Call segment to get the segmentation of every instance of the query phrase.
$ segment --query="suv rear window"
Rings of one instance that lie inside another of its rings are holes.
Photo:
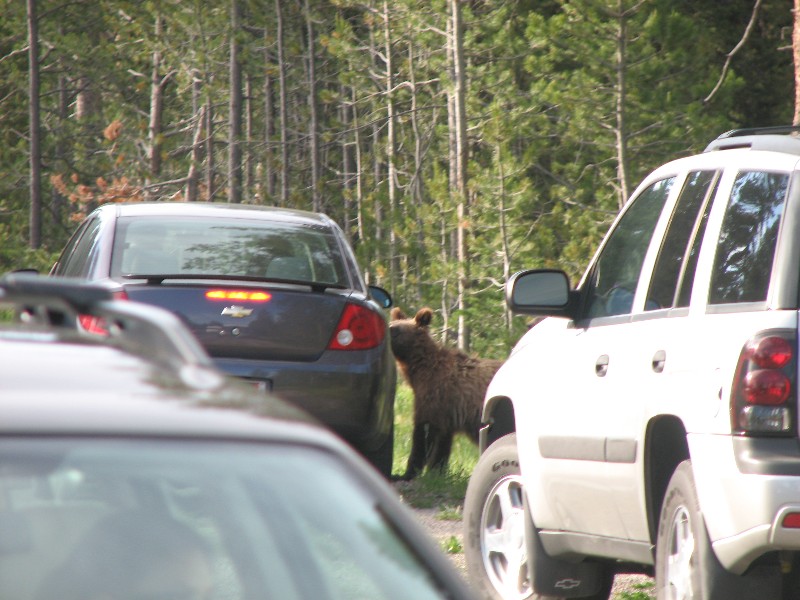
[[[780,220],[783,213],[789,178],[788,174],[754,171],[743,171],[736,178],[721,229],[709,292],[709,304],[757,302],[766,300],[777,241]]]
[[[340,285],[347,283],[343,262],[337,241],[332,232],[326,229],[291,223],[241,219],[227,220],[200,218],[155,218],[137,217],[119,219],[113,247],[111,274],[113,278],[122,275],[237,275]]]

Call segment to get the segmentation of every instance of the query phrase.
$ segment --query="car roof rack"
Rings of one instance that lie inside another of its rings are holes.
[[[113,284],[91,283],[72,278],[52,277],[27,273],[10,273],[0,277],[0,305],[11,304],[16,308],[18,322],[52,328],[64,328],[78,332],[82,336],[103,342],[162,364],[166,363],[180,372],[185,381],[185,369],[213,372],[217,385],[220,379],[209,356],[191,333],[175,315],[164,309],[131,301],[114,299],[114,293],[120,289]],[[79,323],[79,315],[89,315],[102,318],[108,335],[89,333]],[[211,384],[211,379],[206,375],[199,377]],[[192,382],[198,380],[197,375],[191,377]]]
[[[800,126],[788,125],[786,126],[775,126],[734,129],[721,134],[706,147],[704,152],[737,149],[744,149],[773,151],[800,155]]]
[[[734,129],[719,135],[717,139],[755,135],[786,135],[794,133],[800,133],[800,125],[784,125],[780,126],[774,126]]]

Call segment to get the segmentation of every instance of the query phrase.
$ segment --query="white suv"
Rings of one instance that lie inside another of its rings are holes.
[[[532,596],[608,598],[615,571],[654,573],[658,598],[710,600],[800,598],[800,426],[798,422],[798,327],[800,263],[800,139],[798,126],[727,132],[710,144],[702,154],[669,162],[644,179],[611,228],[575,291],[562,271],[542,270],[519,272],[507,282],[507,303],[517,313],[547,317],[522,338],[488,389],[484,405],[480,460],[470,481],[464,508],[467,561],[475,583],[487,598],[523,599]]]

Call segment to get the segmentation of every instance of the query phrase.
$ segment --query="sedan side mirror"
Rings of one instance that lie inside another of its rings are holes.
[[[368,287],[370,295],[382,308],[387,309],[393,305],[393,301],[389,292],[382,288],[378,286],[373,285],[369,285]]]

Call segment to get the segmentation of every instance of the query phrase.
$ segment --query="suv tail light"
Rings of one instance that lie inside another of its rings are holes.
[[[86,332],[90,334],[102,336],[108,335],[108,327],[106,321],[101,317],[85,314],[80,314],[78,317],[78,325]],[[114,300],[128,300],[128,295],[123,289],[112,293]]]
[[[381,344],[385,336],[386,328],[385,322],[381,316],[368,308],[359,305],[348,303],[345,308],[330,342],[328,346],[329,350],[364,350],[376,347]]]
[[[770,331],[755,336],[744,346],[738,362],[731,395],[731,420],[733,432],[742,435],[792,435],[795,423],[797,379],[795,373],[796,337],[792,331]]]

